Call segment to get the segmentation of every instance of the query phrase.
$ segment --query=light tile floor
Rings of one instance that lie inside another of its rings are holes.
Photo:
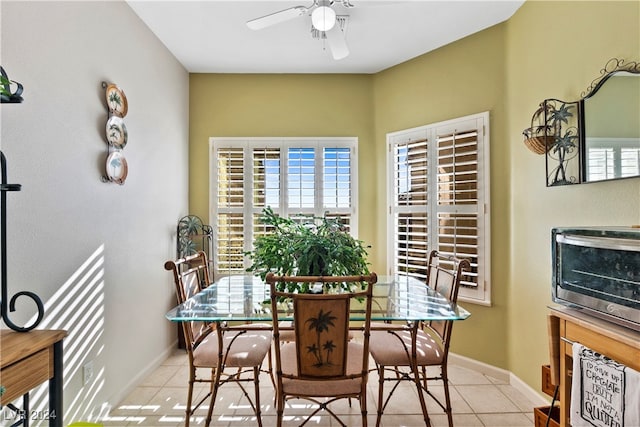
[[[496,379],[450,363],[449,372],[455,427],[526,427],[534,426],[533,403],[512,386]],[[177,350],[171,356],[101,421],[106,426],[120,426],[170,427],[183,426],[187,392],[188,362],[185,351]],[[227,384],[222,387],[214,408],[212,426],[244,427],[257,425],[254,413],[236,384]],[[381,420],[384,426],[424,426],[416,389],[408,382],[404,382],[395,392]],[[267,375],[263,374],[260,379],[263,427],[275,426],[276,418],[273,400],[274,394],[272,383]],[[332,406],[349,426],[361,426],[358,403],[354,401],[351,409],[345,401]],[[303,401],[291,401],[285,409],[285,426],[297,426],[303,421],[300,415],[308,411]],[[368,401],[369,425],[375,426],[377,395],[377,375],[373,373],[369,376]],[[427,402],[433,427],[447,426],[446,414],[427,396]],[[313,427],[338,426],[337,422],[323,412],[306,425]],[[205,402],[192,419],[191,426],[203,426],[208,407]],[[435,382],[433,388],[437,394],[443,395],[442,386]],[[207,390],[201,386],[195,393],[202,396]],[[249,393],[253,395],[251,386]]]

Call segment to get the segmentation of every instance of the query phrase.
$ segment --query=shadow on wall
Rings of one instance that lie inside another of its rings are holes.
[[[102,340],[104,325],[104,245],[100,245],[45,304],[45,317],[38,327],[42,329],[63,329],[69,332],[63,343],[64,352],[63,361],[64,390],[78,390],[73,393],[65,393],[64,400],[65,411],[63,424],[78,420],[89,420],[96,398],[105,381],[104,365],[96,363],[104,347]],[[48,384],[44,384],[30,393],[30,413],[45,413],[48,409]],[[31,420],[32,427],[48,425],[48,420]],[[22,399],[18,399],[14,404],[21,408]],[[26,324],[33,322],[34,318]]]

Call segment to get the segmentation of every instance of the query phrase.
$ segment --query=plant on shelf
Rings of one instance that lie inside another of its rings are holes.
[[[0,66],[0,103],[20,103],[23,99],[21,95],[23,91],[23,85],[15,81],[9,79],[3,67]],[[11,87],[12,83],[16,85],[16,90],[12,92]]]
[[[254,250],[246,253],[252,261],[252,265],[246,270],[260,276],[263,280],[269,271],[278,275],[295,276],[328,276],[369,274],[366,247],[363,242],[350,235],[340,220],[327,217],[310,217],[299,220],[281,217],[275,214],[271,208],[267,207],[262,212],[260,220],[267,227],[267,232],[256,237],[254,244]],[[286,283],[287,292],[296,292],[306,293],[310,291],[310,283]],[[351,290],[352,284],[341,285],[346,290]]]

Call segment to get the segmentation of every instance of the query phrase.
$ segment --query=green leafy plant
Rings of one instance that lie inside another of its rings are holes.
[[[263,280],[268,272],[273,272],[278,275],[297,276],[333,276],[369,274],[366,248],[363,242],[350,235],[340,220],[326,217],[310,217],[300,221],[290,218],[284,218],[277,215],[269,207],[264,209],[260,218],[261,223],[267,226],[267,232],[257,237],[254,242],[254,250],[245,254],[252,260],[252,265],[246,270],[260,276]],[[309,292],[310,283],[286,283],[281,286],[289,292]],[[343,284],[343,289],[350,290],[353,284]]]
[[[22,102],[23,99],[21,95],[23,91],[23,85],[15,81],[9,79],[3,67],[0,66],[0,103],[17,103]],[[12,93],[11,86],[12,84],[16,85],[16,90]]]

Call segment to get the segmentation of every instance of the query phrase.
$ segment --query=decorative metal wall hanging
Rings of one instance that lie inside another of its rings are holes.
[[[23,85],[18,82],[9,79],[7,74],[2,66],[0,66],[0,103],[19,103],[23,101],[22,95],[23,91]],[[16,89],[12,93],[11,86],[12,84],[16,85]]]
[[[578,116],[578,102],[571,103],[555,99],[548,99],[543,102],[545,114],[545,134],[547,143],[546,164],[547,186],[555,186],[579,183],[580,170],[578,143],[579,139]]]
[[[128,132],[123,119],[126,115],[128,111],[128,102],[123,90],[116,85],[102,82],[102,86],[105,92],[108,110],[108,119],[106,123],[105,133],[106,139],[108,145],[106,163],[105,167],[106,173],[102,178],[102,182],[111,182],[123,185],[128,175],[128,164],[122,152],[128,141]]]
[[[0,187],[1,199],[1,242],[0,240],[2,254],[1,255],[2,268],[1,279],[1,317],[9,328],[15,331],[22,332],[27,332],[35,328],[41,321],[44,315],[44,306],[40,298],[35,293],[28,291],[21,291],[17,293],[10,299],[8,298],[7,279],[7,239],[6,235],[7,227],[6,223],[7,203],[6,192],[21,190],[21,184],[7,184],[7,167],[5,154],[0,151],[0,160],[2,179]],[[38,314],[34,323],[28,326],[19,326],[12,322],[8,314],[15,311],[16,300],[21,296],[25,296],[31,298],[37,306]]]
[[[213,231],[210,225],[203,224],[201,219],[197,216],[192,215],[188,215],[179,220],[177,228],[177,252],[178,258],[183,258],[187,256],[192,255],[200,251],[205,251],[209,260],[211,260],[212,250],[212,241]]]
[[[586,143],[587,133],[587,126],[585,122],[585,101],[594,95],[608,79],[617,73],[622,72],[640,75],[640,64],[613,58],[608,61],[598,78],[594,79],[586,91],[581,94],[581,98],[574,102],[568,102],[557,99],[545,99],[534,113],[531,120],[530,127],[523,131],[524,142],[528,149],[539,155],[545,155],[546,179],[547,186],[556,186],[581,183],[589,180],[586,177],[588,150]],[[622,106],[617,103],[603,108],[617,115],[621,115],[619,110]],[[640,135],[634,135],[633,139],[638,140],[638,145],[635,149],[640,153]],[[590,123],[590,127],[594,128],[594,123]],[[640,125],[634,126],[640,129]],[[637,100],[634,105],[638,104]]]
[[[576,183],[579,177],[578,148],[578,136],[577,117],[578,103],[570,103],[555,99],[546,99],[539,106],[532,117],[531,126],[523,131],[525,145],[534,153],[546,156],[547,186],[563,185]]]

